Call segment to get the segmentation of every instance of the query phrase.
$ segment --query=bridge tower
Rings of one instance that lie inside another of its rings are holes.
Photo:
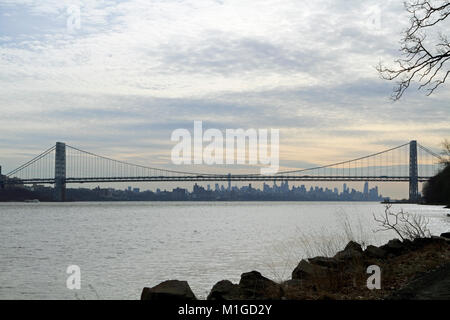
[[[61,202],[65,201],[66,185],[66,147],[65,143],[57,142],[55,152],[55,184],[54,188],[55,196],[55,200]]]
[[[5,179],[3,175],[2,174],[2,166],[0,166],[0,189],[4,189],[5,187]]]
[[[410,144],[410,149],[409,172],[409,201],[412,202],[417,202],[418,200],[418,174],[417,151],[417,141],[411,141]]]

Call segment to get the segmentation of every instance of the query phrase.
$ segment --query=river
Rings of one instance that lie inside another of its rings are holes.
[[[225,278],[238,283],[241,273],[257,270],[267,277],[279,281],[289,278],[291,272],[301,258],[309,255],[330,254],[343,247],[350,237],[366,244],[382,244],[396,235],[389,232],[373,232],[378,227],[372,216],[384,213],[384,205],[377,203],[323,202],[216,202],[190,203],[164,202],[92,202],[86,203],[0,203],[0,299],[139,299],[143,286],[153,286],[167,279],[187,280],[197,297],[204,298],[215,283]],[[421,214],[429,218],[429,227],[434,235],[450,231],[450,219],[446,215],[447,210],[440,207],[405,204],[395,204],[391,210],[395,212],[402,209],[409,213]],[[81,290],[70,290],[66,288],[67,270],[68,265],[78,265],[81,271]]]

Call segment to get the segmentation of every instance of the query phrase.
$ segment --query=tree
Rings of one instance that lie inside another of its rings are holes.
[[[410,15],[410,23],[408,28],[404,31],[403,36],[400,42],[401,46],[402,58],[395,60],[395,67],[387,67],[380,63],[377,69],[383,79],[391,81],[393,80],[397,81],[392,94],[392,99],[395,101],[399,100],[410,86],[412,82],[416,82],[420,83],[419,90],[424,89],[427,91],[427,95],[431,95],[434,91],[446,81],[449,76],[448,62],[450,61],[450,45],[447,35],[435,30],[444,23],[450,15],[450,0],[414,0],[404,4],[405,8]],[[432,34],[436,38],[428,40]]]
[[[432,236],[428,228],[429,220],[421,215],[415,214],[409,214],[401,210],[397,213],[391,212],[391,205],[385,205],[385,214],[377,218],[374,214],[374,220],[380,225],[380,229],[375,231],[392,231],[396,232],[399,237],[403,240],[413,240],[417,238],[427,238]]]
[[[442,155],[442,159],[441,161],[444,165],[449,166],[450,164],[450,141],[446,139],[445,139],[443,143],[442,144],[443,149],[441,153]]]
[[[443,148],[441,162],[444,166],[443,170],[429,180],[424,186],[423,191],[423,195],[426,203],[433,204],[445,204],[450,205],[450,141],[446,139],[442,144]]]

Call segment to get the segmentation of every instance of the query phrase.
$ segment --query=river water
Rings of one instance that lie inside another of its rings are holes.
[[[0,299],[139,299],[143,286],[153,286],[167,279],[187,280],[198,298],[205,298],[214,284],[224,278],[238,283],[241,273],[257,270],[267,277],[280,281],[289,278],[292,271],[301,258],[309,255],[330,254],[343,247],[350,237],[367,244],[381,245],[396,235],[389,232],[373,232],[378,227],[372,216],[383,214],[385,207],[380,203],[310,202],[237,202],[179,203],[174,202],[100,203],[0,203]],[[435,234],[450,231],[450,219],[446,215],[448,210],[439,207],[398,204],[390,209],[395,212],[402,209],[407,212],[423,215],[429,219],[429,229]],[[69,290],[66,286],[68,265],[78,265],[81,271],[81,290]]]

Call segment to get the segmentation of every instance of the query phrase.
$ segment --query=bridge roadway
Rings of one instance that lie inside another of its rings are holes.
[[[384,176],[302,176],[274,175],[270,176],[262,175],[195,175],[191,176],[161,176],[139,177],[102,177],[80,178],[65,178],[65,184],[76,183],[95,183],[128,182],[229,182],[269,182],[277,181],[320,182],[363,182],[367,181],[378,182],[409,182],[410,176],[394,176],[392,177]],[[56,179],[25,179],[21,181],[25,184],[54,184]],[[418,182],[425,182],[429,180],[429,177],[418,177]]]

